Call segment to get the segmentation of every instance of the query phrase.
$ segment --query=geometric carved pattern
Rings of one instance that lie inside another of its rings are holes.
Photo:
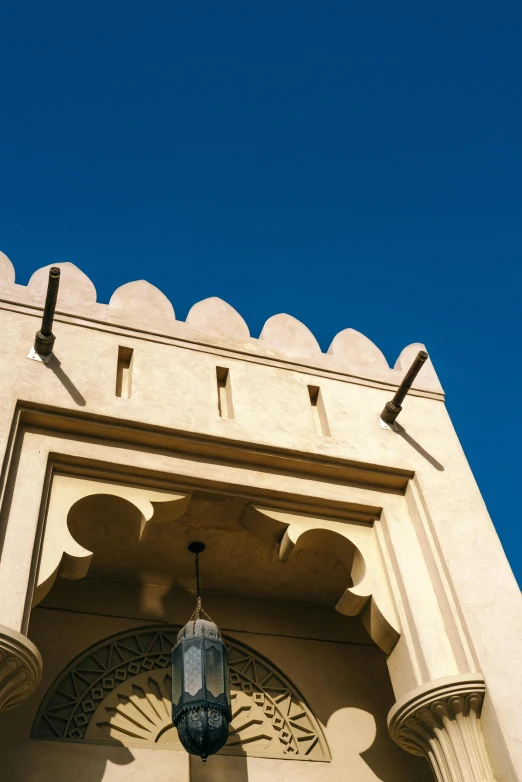
[[[44,698],[35,720],[32,736],[37,739],[92,742],[177,750],[181,748],[171,717],[171,685],[170,652],[176,641],[177,629],[164,625],[128,631],[105,640],[83,653],[60,675]],[[229,655],[232,710],[229,738],[220,754],[327,761],[331,758],[321,728],[301,697],[288,681],[271,664],[238,642],[226,639]]]

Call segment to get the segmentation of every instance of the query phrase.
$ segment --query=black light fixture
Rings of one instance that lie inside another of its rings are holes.
[[[49,271],[49,276],[46,297],[40,330],[36,332],[34,346],[34,351],[40,356],[45,356],[48,360],[52,353],[55,339],[52,329],[59,286],[60,278],[60,268],[52,266]]]
[[[382,422],[391,428],[395,428],[395,421],[402,409],[402,404],[415,379],[428,358],[428,353],[424,351],[420,351],[406,374],[392,400],[387,402],[380,416]]]
[[[187,549],[195,555],[197,594],[196,608],[189,621],[178,633],[176,646],[172,650],[172,717],[181,743],[188,753],[202,757],[204,764],[208,756],[217,753],[225,744],[228,737],[229,723],[231,719],[228,653],[217,626],[202,608],[199,579],[199,554],[206,548],[202,542],[192,542]]]

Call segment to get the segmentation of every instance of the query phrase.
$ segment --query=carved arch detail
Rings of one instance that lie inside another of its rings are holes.
[[[54,475],[47,514],[42,550],[33,600],[33,606],[41,602],[51,589],[58,575],[74,580],[87,576],[93,553],[78,543],[70,532],[68,524],[75,509],[80,507],[81,501],[89,497],[109,495],[129,504],[138,510],[140,522],[139,541],[144,539],[151,524],[174,521],[184,515],[192,495],[150,490],[145,488],[69,476]]]
[[[359,512],[359,520],[351,522],[341,522],[324,517],[317,517],[258,506],[249,505],[242,519],[243,526],[260,537],[279,545],[279,558],[285,563],[296,550],[308,548],[325,551],[340,560],[350,572],[351,580],[335,607],[339,613],[349,616],[359,615],[369,635],[386,654],[390,653],[400,637],[400,627],[389,587],[385,568],[371,521],[375,516],[364,517],[364,513]]]
[[[45,695],[34,722],[32,734],[33,739],[98,743],[177,750],[181,749],[171,717],[171,684],[170,653],[179,629],[166,625],[159,625],[130,630],[105,639],[76,658],[60,675]],[[268,661],[239,642],[226,638],[230,661],[232,714],[229,739],[221,754],[319,761],[330,761],[330,754],[321,727],[304,700],[287,679]]]

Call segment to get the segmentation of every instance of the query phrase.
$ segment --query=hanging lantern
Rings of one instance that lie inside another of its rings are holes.
[[[195,541],[187,547],[195,556],[197,591],[197,606],[189,621],[178,633],[176,645],[172,652],[172,717],[181,743],[188,753],[200,756],[205,763],[207,757],[219,751],[227,742],[229,725],[231,719],[228,653],[217,626],[202,608],[199,581],[199,555],[205,548],[204,544]]]

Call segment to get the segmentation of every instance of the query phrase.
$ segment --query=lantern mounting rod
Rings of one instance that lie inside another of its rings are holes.
[[[199,554],[203,552],[206,548],[204,543],[195,541],[188,545],[188,549],[195,557],[196,585],[197,600],[196,604],[196,608],[191,617],[191,620],[194,624],[194,630],[196,621],[202,617],[206,617],[208,620],[212,621],[210,617],[202,607],[200,584],[199,567]]]
[[[402,409],[401,405],[412,385],[415,379],[428,357],[428,353],[424,351],[420,351],[405,376],[392,400],[387,402],[380,416],[382,422],[393,428],[396,419]]]
[[[176,645],[172,652],[172,718],[182,745],[189,753],[201,757],[204,764],[209,756],[219,751],[226,743],[229,733],[229,724],[232,718],[230,702],[230,682],[227,650],[217,626],[204,610],[201,604],[199,577],[199,554],[206,549],[203,543],[194,540],[187,546],[188,550],[195,558],[197,593],[196,608],[189,620],[178,634]]]

